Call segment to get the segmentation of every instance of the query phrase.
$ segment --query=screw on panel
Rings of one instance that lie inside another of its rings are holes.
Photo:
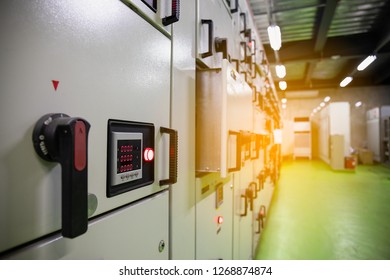
[[[165,241],[163,240],[161,240],[159,244],[159,251],[160,253],[164,251],[165,247]]]

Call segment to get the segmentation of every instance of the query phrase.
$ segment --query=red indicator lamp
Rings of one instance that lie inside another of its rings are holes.
[[[144,160],[147,162],[149,162],[153,160],[154,158],[154,150],[151,148],[146,148],[144,151]]]
[[[223,216],[217,216],[216,221],[217,221],[217,225],[218,223],[219,225],[223,223],[224,219]]]

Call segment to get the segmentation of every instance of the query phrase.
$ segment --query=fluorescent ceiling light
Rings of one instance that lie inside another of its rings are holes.
[[[331,98],[328,96],[324,98],[324,102],[329,102]]]
[[[357,70],[360,71],[364,70],[367,66],[369,66],[372,62],[376,60],[376,55],[371,55],[369,56],[365,59],[357,66]]]
[[[279,87],[282,91],[283,90],[287,89],[287,83],[284,81],[280,81],[279,83]]]
[[[341,81],[340,86],[340,87],[344,87],[348,85],[353,79],[352,77],[345,77],[347,78],[343,78],[345,79]]]
[[[275,50],[279,50],[281,47],[281,32],[279,26],[275,25],[271,25],[267,28],[269,40],[270,42],[271,48]]]
[[[284,65],[276,65],[276,75],[280,78],[284,78],[286,75],[286,69]]]

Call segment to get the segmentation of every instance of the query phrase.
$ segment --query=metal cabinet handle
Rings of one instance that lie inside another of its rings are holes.
[[[255,200],[258,196],[257,192],[259,191],[257,186],[259,185],[255,182],[251,182],[249,185],[250,189],[251,188],[253,192],[253,197]]]
[[[208,26],[208,51],[199,55],[203,58],[205,58],[211,56],[212,56],[212,50],[213,32],[213,21],[209,19],[202,19],[201,22],[202,26],[203,24],[207,24]]]
[[[254,200],[254,196],[252,188],[250,188],[248,187],[245,192],[246,192],[246,195],[249,200],[250,211],[253,211]]]
[[[255,57],[256,51],[256,40],[254,39],[251,40],[252,44],[252,47],[253,51],[251,55],[251,56],[255,58],[252,59],[252,65],[251,69],[253,70],[252,77],[254,80],[257,76],[256,65],[256,55]]]
[[[264,219],[266,216],[266,209],[265,205],[261,205],[256,220],[258,223],[258,227],[256,231],[256,233],[260,233],[261,231],[264,227]]]
[[[239,60],[241,61],[239,62],[246,63],[247,59],[247,43],[245,41],[241,41],[240,44],[241,47],[244,47],[244,56],[243,60]]]
[[[238,5],[238,0],[235,0],[235,8],[231,9],[231,12],[232,14],[238,12],[239,4]]]
[[[178,132],[175,130],[163,127],[160,127],[160,133],[165,133],[169,135],[170,136],[169,143],[169,177],[168,179],[160,180],[159,183],[160,186],[174,184],[177,182],[178,159]]]
[[[253,51],[251,55],[254,56],[255,56],[256,50],[256,41],[257,40],[253,39],[251,41],[253,45]]]
[[[263,189],[264,189],[265,173],[263,169],[259,174],[257,178],[258,178],[259,182],[259,191]]]
[[[244,198],[245,203],[244,206],[244,213],[239,215],[242,217],[248,216],[247,215],[248,201],[247,195],[241,194],[241,196],[239,197]]]
[[[233,131],[229,130],[229,137],[230,135],[234,135],[237,137],[237,141],[236,146],[237,144],[236,151],[236,166],[232,167],[228,167],[228,172],[230,172],[239,171],[241,168],[241,133],[236,131]]]
[[[228,58],[227,47],[227,38],[217,38],[219,37],[215,38],[215,48],[216,52],[222,52],[223,56],[223,59],[227,59]]]
[[[246,18],[246,14],[244,13],[240,13],[240,18],[241,16],[244,20],[244,29],[239,32],[241,33],[245,33],[247,29]]]
[[[46,114],[38,120],[33,131],[33,142],[35,150],[40,157],[47,161],[57,162],[61,164],[62,174],[62,236],[69,238],[73,238],[81,235],[87,231],[88,225],[88,134],[90,125],[86,120],[79,118],[74,118],[62,113]]]
[[[162,18],[162,24],[165,26],[169,25],[175,22],[179,21],[180,15],[180,0],[172,0],[171,8],[172,12],[171,15],[164,18]]]
[[[262,225],[259,214],[258,214],[256,218],[257,226],[257,228],[255,232],[256,234],[260,234],[261,232]]]

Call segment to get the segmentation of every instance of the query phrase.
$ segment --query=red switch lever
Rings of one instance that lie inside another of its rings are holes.
[[[77,171],[83,171],[86,166],[87,162],[87,157],[86,159],[87,153],[86,147],[87,145],[87,141],[86,126],[84,122],[80,120],[79,120],[75,122],[74,135],[74,166]]]
[[[40,118],[36,124],[33,133],[33,142],[35,150],[39,156],[45,160],[60,163],[62,170],[62,234],[64,237],[73,238],[83,234],[87,231],[88,223],[88,184],[87,180],[88,174],[87,154],[88,148],[88,134],[90,125],[86,120],[79,118],[73,118],[63,114],[47,114]]]

